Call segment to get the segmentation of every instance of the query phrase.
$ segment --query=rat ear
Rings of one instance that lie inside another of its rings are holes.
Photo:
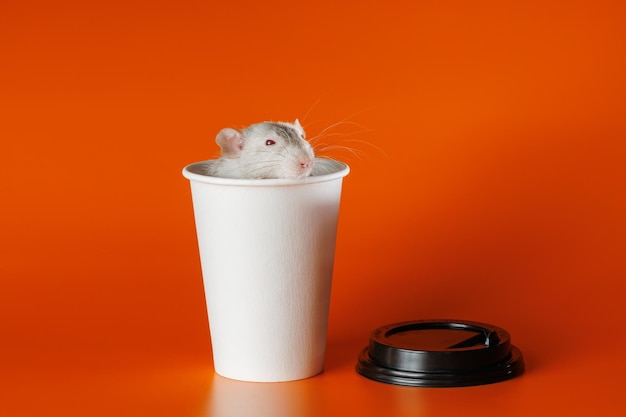
[[[240,132],[234,129],[230,128],[224,128],[217,134],[216,139],[216,143],[220,146],[222,153],[222,157],[231,159],[235,159],[240,157],[244,142],[242,136]]]
[[[306,139],[306,135],[303,128],[300,123],[298,119],[296,118],[293,124],[300,133],[301,137],[304,139]]]

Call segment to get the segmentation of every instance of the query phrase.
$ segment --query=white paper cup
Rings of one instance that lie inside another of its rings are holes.
[[[184,168],[183,175],[190,180],[199,249],[209,321],[215,371],[225,377],[244,381],[273,382],[303,379],[320,373],[323,368],[338,215],[342,181],[349,171],[347,164],[326,159],[316,158],[314,175],[303,179],[231,179],[212,177],[203,174],[211,161],[195,163]]]

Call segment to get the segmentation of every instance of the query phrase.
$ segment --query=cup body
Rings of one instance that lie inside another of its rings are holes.
[[[215,371],[225,377],[244,381],[273,382],[302,379],[320,373],[323,368],[339,206],[343,177],[349,173],[348,166],[339,162],[318,158],[315,163],[325,173],[298,180],[278,179],[229,179],[202,175],[211,160],[184,167],[183,175],[190,180],[196,228],[208,314]]]

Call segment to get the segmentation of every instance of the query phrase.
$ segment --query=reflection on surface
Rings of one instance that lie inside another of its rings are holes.
[[[311,393],[309,389],[303,389],[303,385],[307,385],[311,380],[271,383],[260,383],[231,380],[215,374],[212,383],[204,416],[254,417],[287,417],[312,415],[314,407],[311,401]]]
[[[391,415],[400,417],[409,416],[413,417],[427,415],[424,400],[424,390],[390,385],[372,381],[357,374],[354,369],[356,361],[355,353],[362,347],[360,341],[344,345],[330,345],[327,350],[325,372],[307,379],[287,382],[267,383],[244,382],[228,379],[215,374],[210,377],[206,403],[202,417],[314,417],[336,415],[347,415],[372,416]]]

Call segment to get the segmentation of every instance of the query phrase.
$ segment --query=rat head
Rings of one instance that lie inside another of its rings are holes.
[[[295,179],[307,177],[311,174],[314,158],[313,150],[305,138],[305,133],[298,120],[293,123],[275,122],[265,122],[254,124],[240,131],[229,128],[222,129],[217,135],[216,140],[222,151],[222,158],[232,167],[230,171],[237,171],[237,176],[241,178],[290,178]]]

